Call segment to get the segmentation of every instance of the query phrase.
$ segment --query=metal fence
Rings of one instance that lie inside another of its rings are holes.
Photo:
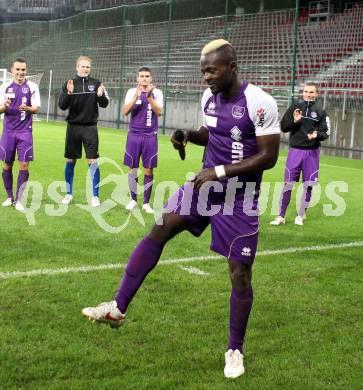
[[[349,113],[363,111],[363,5],[357,5],[335,14],[329,12],[316,18],[316,10],[293,8],[283,10],[248,13],[235,2],[224,0],[162,0],[145,3],[83,12],[72,17],[45,22],[34,22],[28,21],[0,25],[0,68],[8,68],[15,57],[21,56],[27,59],[31,73],[45,72],[41,87],[43,96],[48,96],[49,76],[52,69],[52,84],[50,113],[56,118],[59,114],[56,104],[57,94],[62,83],[75,75],[75,60],[80,55],[88,55],[94,59],[93,74],[104,82],[113,99],[113,103],[102,119],[121,127],[125,118],[120,117],[120,110],[126,90],[135,84],[137,68],[144,65],[153,69],[155,83],[165,92],[166,106],[162,130],[180,125],[194,126],[197,109],[188,107],[197,103],[204,87],[199,67],[200,49],[210,40],[223,36],[231,42],[237,51],[241,76],[271,93],[283,108],[298,95],[304,82],[315,81],[319,84],[323,103],[330,110],[339,110],[343,121],[349,118]],[[291,0],[291,6],[298,4]]]

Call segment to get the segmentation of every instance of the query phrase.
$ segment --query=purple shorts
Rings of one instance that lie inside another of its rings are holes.
[[[127,138],[126,149],[124,157],[124,165],[125,165],[131,168],[139,168],[139,163],[140,157],[142,158],[143,168],[153,168],[157,167],[158,147],[157,134],[142,134],[144,133],[137,134],[129,132]]]
[[[298,182],[300,177],[300,172],[302,172],[302,178],[303,182],[309,182],[313,184],[318,181],[319,165],[320,149],[302,149],[290,148],[288,154],[285,170],[285,182]]]
[[[22,162],[26,162],[33,161],[33,138],[31,132],[18,132],[4,131],[1,138],[0,145],[0,160],[1,160],[7,163],[13,163],[15,160],[16,151],[18,155],[18,161]]]
[[[165,207],[166,212],[171,212],[180,215],[186,223],[186,229],[198,238],[210,223],[211,226],[212,238],[210,249],[229,259],[238,261],[249,264],[253,263],[257,249],[259,220],[257,216],[249,216],[244,213],[241,201],[236,200],[233,209],[227,209],[224,205],[224,195],[212,192],[207,196],[203,196],[202,192],[194,189],[193,183],[187,182],[174,193],[169,199]]]

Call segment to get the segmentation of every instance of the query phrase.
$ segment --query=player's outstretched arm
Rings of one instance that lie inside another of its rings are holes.
[[[184,130],[186,131],[187,141],[202,146],[206,146],[208,142],[209,133],[208,129],[203,126],[202,126],[197,130]]]
[[[196,130],[178,130],[173,132],[171,138],[170,142],[171,141],[175,149],[180,149],[180,147],[185,147],[187,144],[187,142],[191,142],[198,145],[205,146],[207,145],[208,141],[208,137],[209,133],[207,129],[202,126],[199,130],[195,131]],[[177,134],[181,132],[182,132],[184,136],[184,138],[182,141]]]
[[[208,142],[208,133],[209,135],[207,128],[201,127],[198,131],[186,130],[177,130],[173,132],[170,140],[173,145],[175,149],[177,149],[182,160],[186,159],[185,158],[185,147],[188,141],[202,146],[206,146]]]

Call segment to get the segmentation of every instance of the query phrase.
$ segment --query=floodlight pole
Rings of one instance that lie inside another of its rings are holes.
[[[165,74],[164,95],[164,102],[163,129],[163,134],[165,134],[166,120],[166,110],[167,102],[168,82],[169,72],[170,60],[171,38],[172,29],[172,25],[171,21],[172,21],[173,0],[169,0],[169,4],[168,23],[167,44],[167,50],[166,69]]]
[[[51,93],[52,81],[52,70],[50,70],[49,73],[49,78],[48,95],[48,100],[47,109],[46,122],[50,121],[49,120],[50,104]]]
[[[125,37],[125,24],[126,16],[125,18],[126,10],[127,5],[123,5],[125,6],[122,6],[122,22],[120,34],[120,59],[119,80],[120,78],[119,85],[119,95],[118,99],[117,118],[116,123],[117,121],[117,126],[118,130],[120,128],[121,118],[121,107],[122,103],[121,103],[123,88],[123,80],[124,72],[125,46],[126,42]]]
[[[295,5],[295,10],[294,31],[294,40],[293,55],[292,74],[291,95],[291,103],[295,102],[294,101],[295,95],[295,80],[296,76],[297,56],[298,36],[298,28],[299,8],[299,0],[296,0]]]
[[[228,20],[229,4],[229,0],[225,0],[225,4],[224,27],[224,37],[227,41],[228,37]]]

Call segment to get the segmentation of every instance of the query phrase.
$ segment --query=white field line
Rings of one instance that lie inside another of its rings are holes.
[[[102,264],[94,266],[87,266],[51,269],[37,269],[29,271],[0,272],[0,279],[4,280],[23,277],[28,277],[44,275],[48,276],[61,274],[72,273],[90,272],[104,270],[125,268],[125,264]],[[275,255],[295,253],[315,251],[321,251],[335,249],[339,249],[359,247],[363,247],[363,241],[355,241],[346,243],[301,247],[295,247],[273,250],[266,250],[257,252],[257,257]],[[212,255],[210,256],[199,256],[183,258],[160,260],[158,265],[169,265],[185,263],[215,260],[221,260],[226,258],[219,255]]]
[[[188,267],[180,266],[179,265],[180,270],[181,268],[182,270],[192,274],[204,276],[208,276],[211,274],[207,272],[206,272],[194,267],[186,266]]]
[[[324,163],[320,163],[321,166],[325,166],[330,167],[343,169],[350,170],[357,170],[362,171],[362,168],[352,167],[343,166],[335,165]]]

